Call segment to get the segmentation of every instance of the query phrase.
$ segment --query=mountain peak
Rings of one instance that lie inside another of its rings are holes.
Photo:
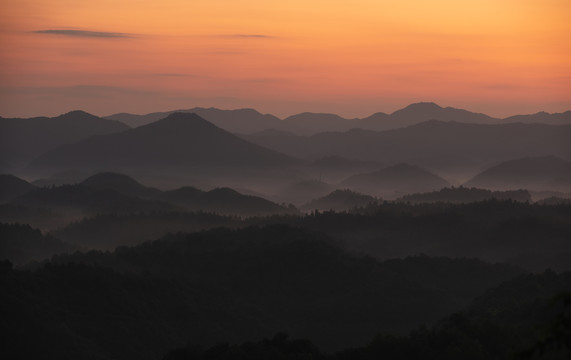
[[[81,185],[92,189],[97,189],[101,190],[106,189],[110,189],[126,195],[145,198],[152,197],[161,192],[152,188],[148,188],[138,182],[129,176],[123,174],[112,172],[104,172],[93,175],[82,182]]]
[[[94,185],[100,186],[104,184],[118,184],[118,183],[138,186],[142,185],[137,182],[137,181],[130,177],[126,175],[118,173],[112,172],[102,172],[89,177],[82,182],[83,185],[91,186]]]
[[[145,125],[139,127],[134,130],[140,133],[147,133],[151,136],[168,133],[170,135],[178,137],[185,136],[191,133],[220,132],[226,133],[226,131],[219,128],[215,125],[195,113],[189,113],[175,112],[158,121]]]
[[[555,156],[542,156],[538,157],[527,157],[503,162],[488,169],[477,175],[464,185],[499,190],[506,190],[524,188],[530,190],[553,190],[567,192],[571,189],[571,162],[567,161]]]
[[[87,118],[94,119],[98,119],[100,118],[96,116],[84,111],[80,110],[74,110],[57,116],[57,118],[62,119],[73,119],[80,118],[84,119]]]
[[[420,110],[424,111],[429,110],[439,110],[443,109],[442,107],[437,104],[433,102],[420,102],[416,103],[413,103],[398,111],[405,110]]]

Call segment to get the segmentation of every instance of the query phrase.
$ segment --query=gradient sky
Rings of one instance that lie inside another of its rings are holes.
[[[357,0],[292,0],[286,1],[242,0],[0,0],[0,115],[5,117],[54,116],[77,108],[102,116],[120,112],[144,113],[202,106],[229,109],[251,107],[283,117],[304,111],[335,112],[347,117],[362,117],[378,111],[391,112],[413,102],[426,101],[501,116],[541,111],[558,112],[571,109],[571,0]]]

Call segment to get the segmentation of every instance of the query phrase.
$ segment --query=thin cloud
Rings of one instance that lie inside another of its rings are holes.
[[[221,34],[223,35],[219,35],[216,37],[226,38],[230,38],[249,39],[275,39],[276,37],[270,35],[260,34]]]
[[[113,32],[89,31],[85,30],[75,30],[57,29],[49,29],[45,30],[40,30],[34,31],[34,33],[41,34],[56,35],[73,37],[90,38],[130,38],[134,37],[132,34]]]

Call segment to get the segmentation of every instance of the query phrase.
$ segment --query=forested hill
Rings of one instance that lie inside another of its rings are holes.
[[[296,337],[309,338],[324,350],[333,351],[353,346],[361,346],[379,332],[404,334],[420,324],[430,324],[468,305],[472,298],[520,273],[519,269],[505,265],[494,265],[477,260],[417,257],[385,262],[353,256],[338,247],[335,241],[326,236],[286,226],[269,226],[235,230],[221,229],[187,235],[173,235],[131,248],[119,248],[112,253],[100,252],[59,256],[31,271],[12,270],[5,262],[2,278],[1,308],[6,312],[3,332],[10,335],[6,343],[30,357],[54,355],[59,358],[130,359],[157,359],[171,349],[183,346],[190,342],[209,347],[222,341],[236,342],[251,341],[285,331]]]
[[[488,292],[467,309],[446,318],[433,327],[419,327],[405,336],[379,334],[366,346],[348,349],[332,354],[324,353],[308,339],[291,339],[284,333],[279,333],[270,339],[240,344],[220,344],[210,348],[191,345],[168,352],[163,360],[194,360],[203,359],[220,360],[259,359],[292,360],[302,359],[313,360],[359,360],[382,359],[433,360],[448,360],[467,359],[471,360],[506,359],[570,359],[571,347],[568,341],[571,328],[571,273],[557,274],[548,271],[542,274],[522,276],[504,283]]]

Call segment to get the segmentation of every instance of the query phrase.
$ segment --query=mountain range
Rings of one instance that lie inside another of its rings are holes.
[[[26,119],[12,118],[0,118],[0,172],[10,172],[23,166],[36,157],[45,152],[67,143],[74,143],[95,135],[116,133],[128,130],[128,126],[118,121],[103,119],[82,111],[73,111],[53,118],[39,117]]]
[[[304,159],[317,159],[328,156],[341,156],[349,159],[387,164],[405,162],[420,166],[462,183],[493,164],[518,158],[544,156],[556,156],[566,159],[571,158],[571,125],[524,124],[520,123],[493,125],[484,125],[432,120],[403,128],[378,132],[356,128],[346,132],[330,132],[307,136],[299,136],[275,132],[268,134],[267,132],[241,136],[246,140],[288,155]]]
[[[99,214],[118,214],[164,212],[183,212],[196,211],[239,216],[257,216],[281,214],[290,214],[298,212],[293,208],[286,208],[260,197],[245,195],[228,188],[218,188],[208,191],[204,191],[188,186],[173,190],[165,191],[145,186],[128,176],[122,174],[106,172],[94,175],[75,185],[65,185],[57,187],[38,188],[18,178],[3,176],[0,179],[7,178],[20,186],[28,184],[22,194],[11,199],[4,207],[21,207],[25,209],[52,211],[70,219]],[[0,210],[0,222],[26,221],[25,216],[19,220],[15,212],[7,219]]]
[[[117,120],[134,127],[150,123],[163,118],[174,112],[185,112],[197,114],[227,131],[246,134],[272,129],[289,132],[299,135],[312,135],[317,133],[330,131],[341,132],[356,128],[378,131],[398,128],[412,125],[429,120],[453,121],[482,124],[496,124],[516,122],[559,124],[571,124],[571,111],[552,114],[542,112],[535,114],[514,116],[502,119],[451,107],[442,107],[434,103],[423,102],[413,104],[389,114],[379,112],[364,118],[347,119],[335,114],[306,112],[290,116],[282,120],[275,116],[267,114],[262,114],[252,109],[222,110],[211,108],[196,108],[166,112],[161,112],[142,115],[138,115],[123,113],[106,116],[106,119]]]
[[[371,196],[358,193],[346,189],[344,190],[336,190],[322,197],[313,200],[301,206],[301,210],[311,211],[315,210],[326,211],[347,211],[357,207],[364,207],[370,204],[377,204],[377,199]]]
[[[254,177],[256,171],[282,171],[300,162],[290,157],[248,142],[212,124],[195,114],[173,113],[166,118],[150,124],[118,133],[93,137],[73,144],[65,145],[47,152],[30,163],[24,172],[29,175],[43,176],[71,169],[89,172],[100,171],[117,171],[136,175],[141,173],[158,178],[174,176],[205,177],[209,179],[216,177],[224,178],[230,176]]]
[[[571,192],[571,162],[552,156],[547,156],[543,157],[528,157],[504,162],[490,168],[479,174],[465,184],[467,186],[498,190],[526,189],[531,190],[542,191],[549,190],[567,192]]]
[[[491,117],[451,108],[442,108],[430,102],[411,105],[390,115],[402,125],[411,122],[405,119],[436,116],[446,119],[462,117],[475,123],[429,120],[392,130],[379,131],[356,129],[340,132],[324,132],[309,136],[302,136],[283,130],[268,129],[251,134],[236,136],[195,114],[185,113],[153,113],[151,118],[167,116],[149,124],[130,129],[116,120],[106,120],[78,111],[55,118],[15,119],[0,119],[4,125],[18,122],[21,129],[26,124],[35,129],[29,133],[42,139],[39,144],[51,143],[52,148],[38,156],[23,169],[14,173],[27,179],[43,177],[34,183],[39,186],[77,183],[91,175],[104,171],[122,172],[164,189],[190,185],[202,188],[230,187],[254,194],[276,195],[297,183],[316,181],[334,185],[313,197],[289,200],[279,195],[273,199],[300,205],[342,186],[335,185],[355,174],[371,172],[401,163],[418,166],[445,178],[453,185],[461,185],[483,171],[502,162],[520,158],[554,156],[568,161],[571,156],[571,125],[558,125],[514,123],[490,125]],[[216,120],[225,126],[251,123],[250,119],[255,118],[256,124],[295,124],[299,128],[314,123],[303,114],[282,120],[250,110],[220,110],[200,109],[205,116],[215,115]],[[554,190],[566,191],[567,183],[565,176],[550,180]],[[56,129],[64,133],[70,128],[69,134],[56,136],[48,131],[38,135],[50,123],[57,123]],[[319,121],[330,123],[333,130],[341,117],[322,115]],[[40,149],[30,137],[18,146]],[[547,121],[551,115],[540,112],[537,117]],[[567,113],[558,115],[556,122],[564,122]],[[81,124],[84,128],[79,137],[77,129]],[[389,115],[375,114],[380,119]],[[525,116],[526,122],[536,117]],[[418,192],[430,189],[409,189]],[[109,132],[97,135],[98,130]]]

